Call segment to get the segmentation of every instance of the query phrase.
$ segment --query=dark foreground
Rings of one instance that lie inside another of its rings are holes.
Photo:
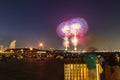
[[[55,60],[49,59],[43,61],[29,60],[18,60],[18,61],[16,60],[12,61],[0,62],[0,80],[63,80],[63,65],[62,61]]]

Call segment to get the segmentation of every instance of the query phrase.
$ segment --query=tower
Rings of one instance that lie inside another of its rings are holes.
[[[13,40],[10,44],[9,48],[15,48],[16,46],[16,40]]]

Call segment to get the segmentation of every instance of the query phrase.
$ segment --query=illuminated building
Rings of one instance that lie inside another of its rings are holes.
[[[72,63],[67,63],[69,64],[65,63],[64,66],[64,80],[87,80],[88,76],[88,70],[86,66],[86,64]]]
[[[13,40],[10,44],[9,48],[14,49],[16,46],[16,40]]]
[[[85,63],[86,62],[82,62],[78,60],[74,60],[72,61],[68,61],[64,63],[64,80],[89,80],[88,75],[88,69]],[[100,80],[100,72],[98,71],[99,69],[97,68],[99,68],[97,64],[96,72],[97,76],[97,80]]]

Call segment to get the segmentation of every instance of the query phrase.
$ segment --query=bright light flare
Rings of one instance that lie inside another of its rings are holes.
[[[71,29],[76,30],[77,30],[81,29],[81,25],[78,23],[74,23],[71,25]]]
[[[29,48],[31,52],[33,49],[32,47]]]
[[[43,47],[43,43],[40,43],[39,46],[42,47]]]
[[[65,48],[65,50],[68,50],[69,44],[69,39],[66,37],[64,37],[64,41],[63,44]]]
[[[78,41],[77,37],[73,37],[72,39],[71,37],[71,41],[75,47],[76,46],[78,45]]]
[[[70,35],[70,30],[69,26],[65,25],[62,29],[62,31],[64,34],[64,35],[69,37]]]

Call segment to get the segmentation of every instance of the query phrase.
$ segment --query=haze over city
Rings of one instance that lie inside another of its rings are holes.
[[[16,40],[16,47],[26,47],[30,46],[32,47],[39,48],[39,43],[42,42],[44,43],[46,49],[53,48],[59,49],[63,49],[62,40],[57,34],[56,31],[57,26],[62,22],[71,19],[78,17],[81,17],[85,19],[88,23],[88,31],[86,35],[85,36],[86,38],[84,42],[85,43],[79,44],[79,49],[84,48],[89,46],[93,46],[99,49],[103,49],[107,48],[114,49],[119,49],[120,47],[120,36],[119,38],[120,30],[119,32],[120,26],[120,9],[119,11],[120,6],[120,4],[119,6],[120,1],[115,1],[103,0],[95,1],[85,0],[87,1],[79,0],[69,0],[71,1],[65,0],[18,0],[5,0],[0,2],[0,45],[4,45],[4,46],[8,47],[11,41]]]

